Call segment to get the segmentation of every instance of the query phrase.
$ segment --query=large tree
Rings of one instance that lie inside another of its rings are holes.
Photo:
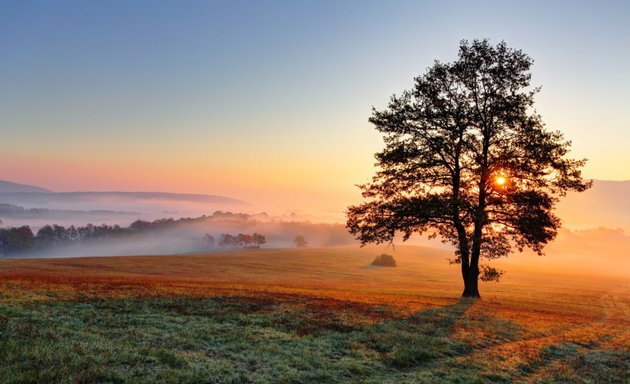
[[[461,265],[465,297],[479,297],[478,280],[497,280],[502,272],[480,263],[480,259],[494,259],[528,247],[541,254],[544,246],[556,236],[561,221],[552,212],[558,199],[569,191],[585,191],[591,184],[582,179],[580,170],[586,161],[567,158],[571,143],[559,132],[546,129],[540,116],[533,110],[534,96],[540,89],[530,87],[532,59],[521,51],[509,48],[503,41],[494,47],[487,39],[460,42],[458,60],[448,63],[436,62],[422,75],[416,78],[412,90],[393,96],[385,110],[374,110],[370,121],[384,136],[385,148],[376,155],[378,170],[370,183],[360,186],[366,202],[347,208],[347,227],[363,244],[389,242],[400,232],[406,241],[414,233],[438,236],[455,246],[455,257],[452,261]]]

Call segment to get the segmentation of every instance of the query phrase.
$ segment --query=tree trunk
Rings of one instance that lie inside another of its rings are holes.
[[[462,297],[475,298],[479,298],[481,297],[479,293],[478,286],[478,280],[479,272],[478,267],[469,267],[466,272],[464,279],[464,289]]]

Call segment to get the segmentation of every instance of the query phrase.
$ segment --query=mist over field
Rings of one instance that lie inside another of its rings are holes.
[[[285,221],[270,217],[265,214],[254,215],[226,213],[218,211],[211,215],[191,218],[157,220],[155,228],[136,230],[149,222],[135,222],[133,226],[120,228],[108,226],[104,234],[83,239],[69,240],[62,240],[43,248],[37,246],[30,251],[7,256],[21,258],[30,257],[126,256],[131,255],[158,255],[181,254],[197,252],[210,252],[227,249],[218,245],[223,234],[237,235],[258,233],[264,235],[266,240],[264,246],[268,248],[278,248],[295,247],[294,240],[297,235],[303,236],[311,247],[331,247],[355,244],[354,240],[347,232],[342,224],[314,223],[306,221]],[[214,244],[208,244],[204,237],[212,236]],[[86,232],[98,232],[100,227],[96,226]],[[78,228],[85,232],[86,228]]]
[[[570,192],[559,202],[556,213],[563,221],[563,227],[576,230],[600,228],[622,229],[626,234],[630,234],[630,180],[620,181],[595,180],[592,188],[580,193]]]
[[[89,223],[127,226],[136,220],[152,220],[163,218],[197,217],[220,210],[251,212],[252,208],[245,202],[227,197],[211,195],[150,192],[5,192],[0,184],[0,218],[6,226],[16,226],[29,225],[35,230],[47,224],[69,225],[81,226]]]
[[[297,213],[264,214],[264,209],[230,197],[205,195],[140,192],[76,192],[54,193],[38,187],[9,185],[5,182],[0,188],[0,218],[5,228],[29,225],[35,235],[42,226],[56,224],[66,227],[104,224],[126,227],[137,220],[149,221],[167,218],[208,218],[192,222],[182,223],[170,228],[131,235],[62,244],[14,257],[69,257],[92,256],[167,255],[221,250],[219,246],[209,247],[201,240],[207,233],[219,241],[222,234],[263,234],[268,241],[262,247],[271,248],[295,247],[293,241],[297,235],[304,236],[311,247],[359,246],[358,242],[346,230],[341,211],[338,220],[331,222],[318,222],[316,212],[311,216],[307,207]],[[542,268],[563,268],[568,271],[587,273],[589,272],[630,276],[630,214],[630,182],[595,181],[593,188],[581,194],[569,194],[558,206],[557,214],[563,219],[563,226],[556,239],[545,248],[545,256],[540,257],[527,250],[522,254],[514,254],[503,262],[526,264]],[[437,239],[429,240],[425,237],[413,236],[406,244],[427,246],[452,251],[452,246]],[[379,249],[388,252],[395,252],[395,246],[403,243],[398,239],[393,248],[388,244],[381,244]],[[212,215],[217,211],[238,213],[234,215]]]

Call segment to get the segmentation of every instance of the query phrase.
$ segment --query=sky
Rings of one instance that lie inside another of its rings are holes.
[[[533,84],[543,86],[535,105],[549,128],[560,130],[573,142],[573,157],[590,159],[583,174],[590,179],[630,180],[630,23],[630,1],[311,1],[303,0],[281,1],[52,1],[0,0],[0,179],[41,186],[56,191],[159,191],[218,194],[244,200],[273,212],[309,210],[333,216],[361,198],[356,184],[367,182],[374,171],[374,155],[382,146],[381,137],[368,122],[372,106],[383,108],[391,95],[410,88],[414,77],[422,74],[435,60],[454,61],[460,39],[488,38],[524,51],[534,59]]]

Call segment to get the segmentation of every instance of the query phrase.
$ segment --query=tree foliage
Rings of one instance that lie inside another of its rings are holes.
[[[266,238],[264,235],[256,233],[255,232],[252,236],[253,243],[258,247],[259,247],[267,242]]]
[[[464,296],[479,296],[477,282],[480,273],[479,258],[494,259],[528,247],[541,254],[544,246],[556,236],[561,221],[552,213],[557,200],[568,191],[583,191],[591,185],[582,179],[580,170],[586,161],[567,158],[571,145],[560,132],[547,129],[534,109],[534,97],[540,90],[530,86],[532,59],[521,51],[512,49],[502,42],[493,47],[486,39],[460,42],[458,59],[450,63],[435,62],[424,74],[416,78],[412,89],[393,96],[385,110],[374,110],[370,121],[384,136],[385,148],[376,155],[378,169],[371,182],[361,186],[365,203],[347,208],[347,227],[363,244],[389,242],[400,232],[405,240],[415,233],[437,236],[457,247],[454,262],[461,264],[465,287]],[[502,273],[492,268],[480,268],[488,274],[484,279],[497,280]]]
[[[219,246],[226,248],[236,248],[240,247],[245,248],[260,248],[261,245],[266,243],[267,241],[265,236],[261,234],[255,233],[251,235],[239,233],[238,235],[233,235],[226,233],[221,235],[219,242]],[[252,247],[251,244],[255,244]]]

